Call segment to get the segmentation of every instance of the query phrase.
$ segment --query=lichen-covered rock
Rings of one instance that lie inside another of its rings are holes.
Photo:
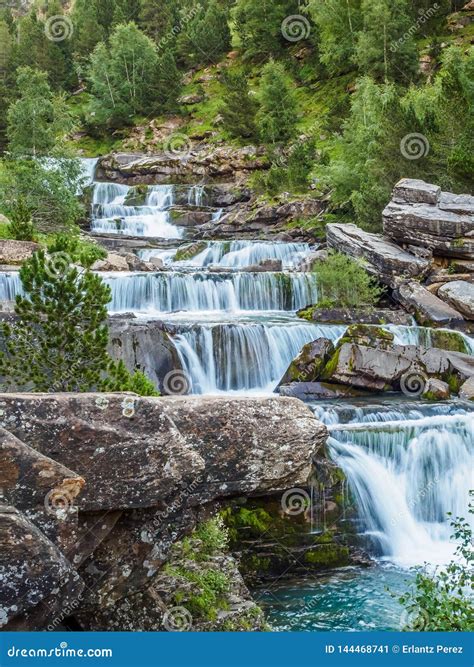
[[[28,241],[6,240],[0,240],[0,264],[7,265],[19,265],[31,257],[34,252],[38,251],[42,247],[37,243]]]
[[[48,540],[36,526],[17,510],[10,506],[0,505],[0,627],[4,630],[34,630],[45,626],[51,620],[75,604],[83,591],[83,582],[59,549]]]
[[[474,283],[465,281],[457,280],[459,281],[450,282],[442,286],[438,291],[438,296],[464,315],[468,320],[474,320]]]
[[[449,385],[441,380],[434,378],[430,378],[425,385],[422,397],[429,400],[446,400],[450,398],[450,389]]]
[[[424,276],[431,266],[428,260],[418,257],[405,251],[390,240],[379,235],[366,232],[353,224],[329,224],[326,229],[328,246],[334,250],[348,255],[356,259],[362,260],[367,271],[376,277],[383,283],[393,288],[408,278],[412,277]]]
[[[130,269],[129,265],[126,258],[121,255],[113,253],[109,253],[105,259],[101,260],[97,260],[92,266],[92,270],[97,271],[104,271],[108,272],[119,271],[129,271]]]
[[[191,498],[196,505],[236,494],[260,495],[285,488],[287,484],[304,483],[310,473],[311,457],[319,451],[326,439],[327,431],[303,404],[292,399],[278,398],[265,399],[182,396],[163,398],[144,398],[132,395],[108,394],[1,394],[0,399],[4,422],[12,433],[44,454],[66,465],[74,465],[74,470],[86,478],[86,487],[79,501],[81,510],[95,510],[157,507],[175,497],[176,493],[200,479],[200,484],[192,490]]]
[[[441,188],[435,185],[429,184],[421,180],[402,178],[395,186],[393,192],[393,200],[402,203],[423,203],[436,205],[439,201],[441,194]]]
[[[378,308],[374,309],[354,308],[320,308],[317,306],[311,306],[297,312],[298,316],[309,321],[314,321],[319,323],[336,324],[345,324],[350,325],[356,322],[364,324],[382,325],[387,324],[392,324],[400,326],[410,326],[413,322],[412,317],[402,309],[395,310]]]
[[[305,345],[299,355],[290,365],[280,382],[278,387],[294,382],[310,382],[320,377],[322,371],[331,355],[335,352],[333,344],[329,339],[320,338]]]

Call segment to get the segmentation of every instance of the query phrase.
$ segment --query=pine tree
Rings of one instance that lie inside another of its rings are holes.
[[[173,110],[176,108],[179,95],[182,88],[182,76],[178,68],[173,54],[170,49],[164,49],[161,53],[157,66],[156,82],[155,82],[157,93],[156,98],[160,105],[161,109],[166,110]]]
[[[13,154],[21,156],[47,156],[52,152],[59,139],[72,128],[72,120],[67,110],[63,97],[59,96],[54,96],[48,83],[47,73],[28,67],[18,69],[17,85],[20,95],[19,99],[10,106],[8,113],[8,123],[7,134],[9,141],[9,149]]]
[[[76,0],[72,14],[73,24],[74,24],[73,43],[74,53],[82,58],[88,58],[98,44],[105,39],[106,34],[103,26],[99,23],[98,18],[97,8],[95,0]]]
[[[399,81],[406,84],[413,80],[418,71],[418,57],[416,45],[414,38],[409,31],[412,25],[409,10],[408,0],[362,0],[361,8],[363,20],[363,29],[359,32],[356,53],[356,62],[363,73],[370,75],[380,81]]]
[[[255,118],[258,107],[257,101],[251,95],[248,83],[248,78],[245,72],[238,71],[223,72],[222,79],[224,87],[224,91],[222,95],[223,104],[221,109],[221,113],[224,127],[232,137],[253,138],[256,134]]]
[[[71,264],[71,259],[66,253],[57,253],[48,258],[43,251],[38,251],[21,267],[20,274],[24,295],[17,296],[15,309],[16,319],[13,324],[4,323],[1,327],[3,350],[0,354],[0,376],[7,388],[45,392],[79,392],[108,390],[121,391],[139,391],[146,395],[156,394],[149,381],[139,372],[131,375],[123,364],[112,361],[108,354],[107,305],[111,298],[110,289],[99,276],[88,270],[81,270]]]
[[[172,28],[180,25],[180,17],[179,12],[182,3],[178,0],[141,0],[139,18],[138,23],[148,37],[154,40],[157,45],[161,39],[171,34]]]
[[[206,64],[218,62],[222,55],[230,49],[231,41],[230,29],[228,25],[229,13],[227,9],[219,4],[216,0],[210,0],[205,12],[199,11],[180,33],[177,42],[177,47],[181,60],[189,65]]]
[[[270,144],[288,141],[294,136],[298,118],[296,96],[290,79],[281,64],[271,61],[263,67],[258,97],[260,105],[256,120],[259,133],[263,142]]]
[[[347,71],[354,67],[354,63],[358,34],[362,27],[361,0],[311,0],[308,7],[310,15],[318,29],[319,37],[320,60],[331,74],[339,74]]]
[[[289,42],[285,40],[282,34],[282,23],[286,17],[301,14],[297,0],[237,0],[231,13],[236,32],[239,38],[247,58],[260,57],[267,57],[271,55],[278,55]]]

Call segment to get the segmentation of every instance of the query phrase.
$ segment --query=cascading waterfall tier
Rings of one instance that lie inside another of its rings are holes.
[[[335,341],[344,333],[346,327],[326,325],[311,325],[288,322],[284,324],[240,324],[236,323],[205,325],[196,325],[181,333],[175,340],[176,346],[185,370],[190,379],[193,393],[205,394],[225,392],[248,393],[252,391],[259,393],[271,393],[292,360],[306,343],[323,336]]]
[[[147,188],[143,205],[133,204],[133,194],[128,186],[115,183],[101,182],[95,184],[92,205],[92,217],[91,230],[95,233],[101,233],[138,236],[146,236],[170,239],[178,239],[182,237],[183,230],[171,224],[169,210],[174,202],[174,196],[173,186],[160,185]],[[131,195],[130,204],[126,202]]]
[[[185,273],[171,272],[162,272],[154,274],[105,274],[104,278],[112,289],[112,300],[110,310],[116,312],[162,312],[191,311],[195,313],[199,311],[293,311],[314,301],[317,295],[315,278],[309,274],[259,273],[242,273],[218,274],[202,272]]]
[[[375,554],[405,567],[423,563],[446,563],[453,556],[454,546],[450,539],[452,529],[447,520],[447,513],[451,512],[454,516],[466,516],[474,461],[474,413],[468,404],[454,403],[433,406],[413,404],[409,405],[374,406],[315,408],[316,415],[328,424],[331,431],[329,442],[330,455],[346,475],[364,531]]]
[[[219,241],[209,242],[206,248],[188,260],[176,260],[177,249],[173,251],[144,250],[140,252],[140,257],[146,261],[153,257],[160,257],[170,266],[175,265],[185,267],[202,267],[217,266],[232,269],[240,269],[257,264],[265,260],[281,260],[283,268],[290,269],[298,266],[311,249],[309,244],[303,243],[244,241]]]

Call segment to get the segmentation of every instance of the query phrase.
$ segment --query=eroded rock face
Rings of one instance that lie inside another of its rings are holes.
[[[406,279],[425,275],[429,269],[430,263],[425,259],[418,257],[404,250],[386,238],[366,232],[353,224],[328,224],[327,229],[327,242],[329,247],[336,251],[341,252],[354,258],[364,260],[364,266],[368,272],[375,276],[383,283],[394,288]]]
[[[420,181],[403,178],[394,188],[392,200],[383,212],[384,233],[397,243],[410,245],[427,249],[438,255],[450,257],[472,259],[474,255],[474,197],[467,195],[455,195],[451,193],[442,193],[439,187]]]
[[[472,282],[462,281],[453,281],[440,287],[438,291],[438,296],[460,312],[469,320],[474,320],[474,285]]]
[[[474,401],[474,376],[472,376],[461,386],[459,394],[460,398],[464,400]]]

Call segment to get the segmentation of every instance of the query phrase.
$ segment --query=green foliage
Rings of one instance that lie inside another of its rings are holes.
[[[294,0],[246,0],[237,0],[232,12],[232,18],[235,30],[247,58],[253,58],[258,57],[263,59],[280,54],[285,46],[289,45],[282,35],[282,23],[286,17],[301,14],[298,3]]]
[[[326,260],[317,264],[315,270],[317,280],[319,297],[318,302],[318,308],[341,308],[374,307],[382,295],[382,290],[373,279],[358,262],[342,254],[335,253],[329,255]]]
[[[72,262],[86,268],[90,268],[96,261],[106,258],[107,254],[103,248],[92,241],[82,239],[76,234],[57,234],[49,246],[49,253],[53,254],[58,253],[64,253],[68,255]]]
[[[418,71],[418,55],[414,39],[409,30],[413,23],[409,13],[409,0],[362,0],[361,9],[363,24],[358,36],[356,52],[356,61],[361,71],[380,80],[390,80],[408,82],[415,77]]]
[[[16,219],[19,214],[22,219],[29,218],[37,232],[51,233],[74,229],[75,223],[83,213],[83,208],[76,195],[80,181],[80,165],[78,161],[62,157],[53,163],[44,163],[36,159],[14,159],[4,160],[0,166],[0,211],[10,219]],[[21,201],[21,212],[17,208]]]
[[[42,249],[34,254],[31,259],[24,263],[20,271],[23,293],[16,298],[15,310],[16,318],[12,324],[4,323],[0,329],[3,341],[0,357],[0,376],[5,388],[41,392],[134,391],[143,395],[157,395],[151,383],[140,373],[130,374],[122,363],[113,362],[107,352],[108,341],[107,306],[111,298],[110,288],[102,281],[101,277],[88,270],[81,270],[72,264],[71,257],[64,251],[58,251],[48,257]],[[61,237],[57,242],[57,247],[66,247]]]
[[[194,16],[181,31],[177,40],[177,49],[181,60],[188,66],[213,63],[219,61],[223,54],[230,49],[231,41],[230,30],[228,24],[228,9],[216,0],[209,0],[205,11],[196,12]]]
[[[296,95],[291,81],[281,64],[272,60],[263,67],[258,97],[260,106],[256,119],[258,129],[262,142],[270,144],[288,141],[294,136],[298,119]]]
[[[254,184],[257,189],[274,196],[284,191],[295,193],[306,192],[308,188],[316,157],[316,148],[314,139],[302,139],[291,146],[286,151],[270,155],[271,165],[268,171],[257,174],[254,178]]]
[[[27,241],[31,241],[35,240],[35,230],[31,218],[31,213],[23,198],[21,197],[15,201],[10,211],[10,218],[9,233],[11,237],[16,240]]]
[[[232,70],[222,73],[222,82],[224,87],[222,95],[222,106],[220,112],[223,119],[223,125],[225,129],[232,137],[249,139],[256,136],[257,132],[255,122],[255,117],[257,112],[258,106],[256,99],[252,95],[248,83],[248,75],[243,71]]]
[[[18,69],[17,84],[20,94],[19,99],[10,106],[8,113],[8,125],[7,132],[10,152],[19,157],[32,156],[36,157],[50,155],[64,135],[71,130],[73,125],[71,117],[67,111],[64,98],[53,94],[47,80],[47,73],[28,67]]]
[[[133,122],[133,116],[142,113],[148,113],[157,107],[158,92],[157,88],[158,54],[155,44],[137,28],[134,23],[117,26],[110,37],[110,44],[99,42],[91,56],[91,63],[88,74],[90,81],[93,98],[91,109],[97,124],[125,124]]]
[[[309,13],[318,28],[320,56],[321,61],[326,67],[329,73],[335,75],[343,73],[354,67],[355,49],[358,34],[362,26],[361,0],[310,0],[308,8]]]
[[[469,523],[463,518],[458,517],[450,523],[454,529],[453,537],[458,543],[454,559],[445,567],[439,567],[434,570],[426,568],[414,568],[415,580],[406,593],[398,599],[405,606],[408,620],[406,630],[417,631],[449,632],[453,631],[466,632],[474,630],[474,607],[472,599],[472,593],[474,589],[474,553],[472,549],[473,534]],[[470,503],[469,513],[474,513],[474,504]]]

